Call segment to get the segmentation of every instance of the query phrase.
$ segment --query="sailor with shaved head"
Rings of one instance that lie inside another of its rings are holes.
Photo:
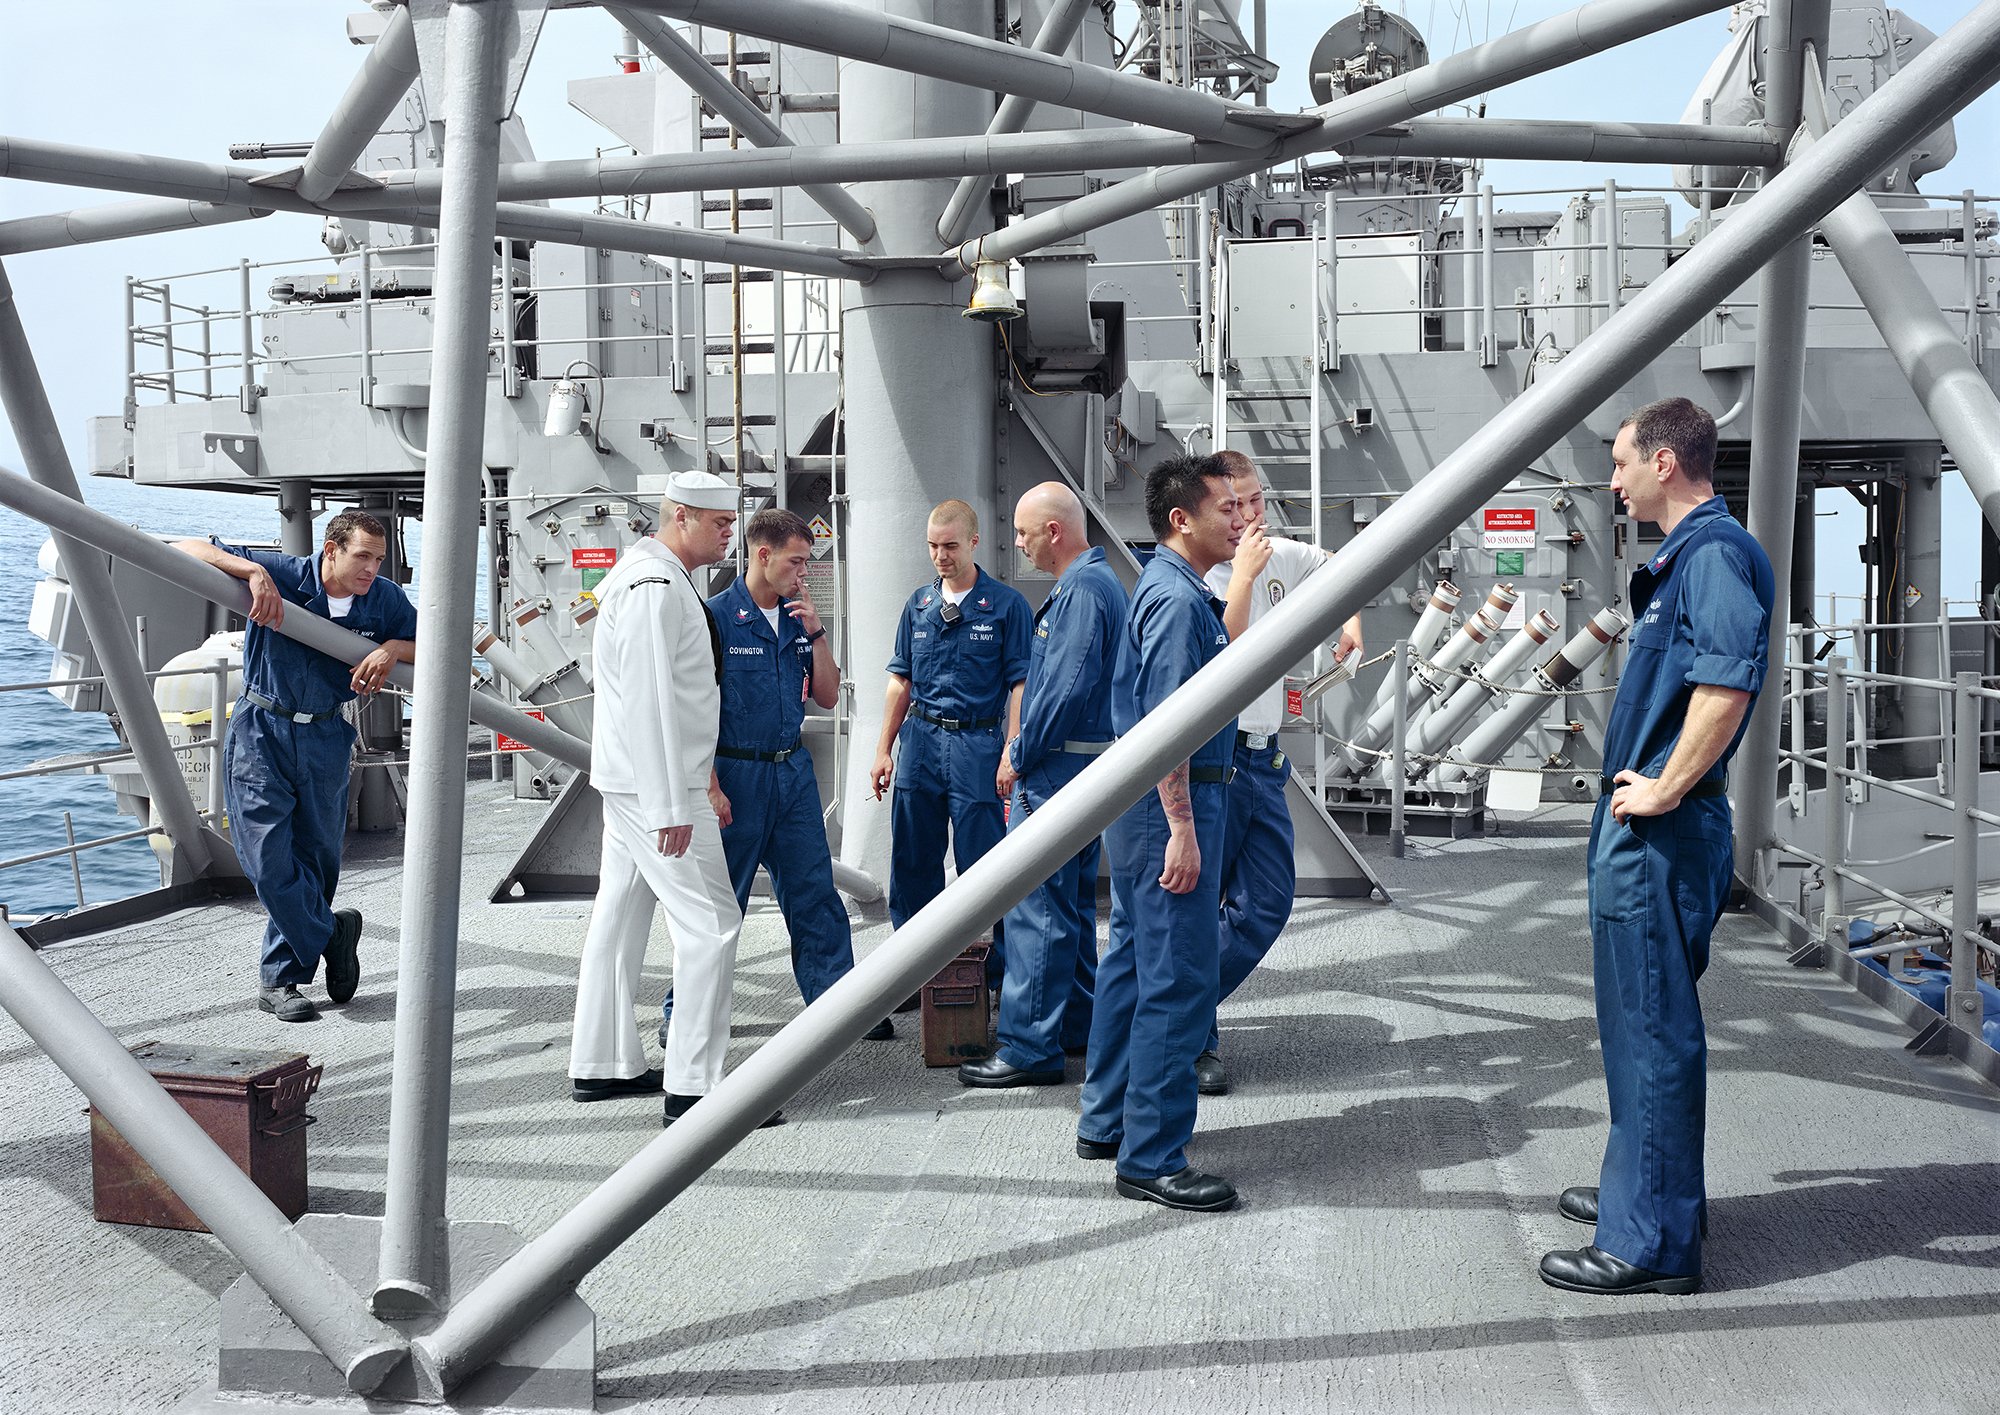
[[[1127,594],[1101,549],[1087,543],[1084,506],[1068,485],[1052,482],[1033,487],[1019,499],[1014,519],[1017,549],[1037,570],[1057,580],[1035,617],[1018,731],[1006,745],[995,786],[1000,797],[1012,799],[1007,826],[1014,830],[1112,743],[1111,688],[1118,640],[1127,612]],[[1005,920],[1006,951],[995,1055],[959,1066],[960,1081],[967,1086],[998,1088],[1061,1083],[1065,1052],[1081,1052],[1088,1041],[1096,963],[1096,888],[1100,844],[1094,839],[1011,910]]]

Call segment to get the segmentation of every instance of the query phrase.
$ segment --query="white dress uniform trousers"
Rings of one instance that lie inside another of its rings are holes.
[[[631,1078],[645,1073],[648,1064],[633,1010],[656,900],[664,905],[673,946],[674,1007],[665,1060],[665,1091],[704,1096],[721,1080],[726,1057],[733,974],[741,917],[728,874],[717,820],[706,796],[720,714],[711,623],[685,567],[658,541],[647,537],[628,549],[597,591],[600,610],[594,645],[593,781],[603,801],[604,822],[600,885],[581,961],[570,1074],[577,1079]],[[691,825],[692,843],[680,858],[659,854],[659,830]]]

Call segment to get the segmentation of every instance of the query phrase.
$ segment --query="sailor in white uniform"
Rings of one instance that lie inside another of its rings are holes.
[[[712,474],[693,470],[670,477],[657,534],[630,546],[595,591],[599,608],[594,644],[594,704],[591,778],[602,799],[604,824],[599,888],[581,961],[570,1070],[574,1099],[588,1101],[664,1090],[668,1125],[716,1086],[723,1074],[728,1039],[733,970],[742,919],[728,873],[711,791],[720,711],[719,638],[692,574],[726,556],[738,515],[737,489]],[[676,998],[662,1072],[649,1070],[633,1009],[656,899],[664,906],[673,946],[672,973]]]

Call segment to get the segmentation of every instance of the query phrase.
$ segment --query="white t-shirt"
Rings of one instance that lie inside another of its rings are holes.
[[[1253,626],[1264,613],[1293,591],[1314,571],[1325,563],[1325,553],[1307,543],[1275,537],[1271,538],[1271,558],[1252,584],[1249,622]],[[1240,713],[1237,727],[1244,732],[1267,735],[1276,733],[1284,722],[1284,683],[1275,683]],[[1218,598],[1227,598],[1233,562],[1214,565],[1205,578],[1206,584]]]
[[[329,617],[333,619],[341,619],[347,617],[350,611],[353,600],[353,596],[344,596],[340,597],[328,596],[328,607]]]
[[[946,586],[941,586],[941,592],[945,600],[954,605],[960,605],[976,585],[976,581],[963,590],[953,590]]]
[[[779,633],[779,617],[783,605],[775,605],[767,609],[759,606],[760,610],[772,630],[775,638]]]

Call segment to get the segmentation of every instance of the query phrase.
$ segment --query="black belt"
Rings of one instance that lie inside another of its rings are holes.
[[[331,719],[340,715],[338,708],[328,712],[313,714],[295,712],[284,708],[272,701],[256,693],[245,690],[244,698],[255,706],[284,719],[297,723],[306,724]]]
[[[764,751],[717,746],[715,756],[726,759],[773,763],[782,763],[802,749],[802,742],[796,740],[790,747],[776,751]]]
[[[1727,782],[1725,778],[1698,782],[1684,793],[1682,800],[1710,799],[1727,796]],[[1610,777],[1600,777],[1601,794],[1607,796],[1612,794],[1620,784]]]
[[[1277,745],[1277,733],[1265,734],[1255,734],[1239,729],[1235,733],[1236,746],[1258,752]]]
[[[921,720],[948,731],[982,730],[998,726],[1000,721],[999,717],[992,717],[976,719],[964,719],[945,717],[932,714],[920,708],[913,708],[912,713]]]
[[[1191,784],[1229,784],[1237,772],[1234,766],[1226,767],[1190,767],[1189,780]]]

